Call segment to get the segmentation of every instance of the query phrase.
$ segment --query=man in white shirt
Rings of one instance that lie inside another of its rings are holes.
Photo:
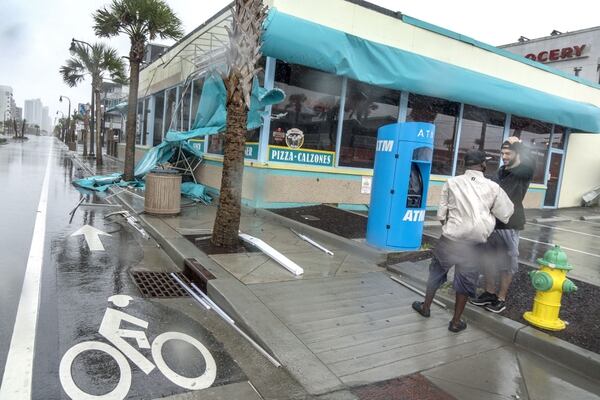
[[[453,332],[460,332],[468,326],[460,319],[469,296],[474,296],[478,277],[484,254],[484,245],[494,229],[497,219],[506,223],[514,212],[513,204],[498,184],[484,177],[487,157],[483,151],[472,150],[466,153],[464,161],[467,169],[463,175],[449,178],[442,189],[437,216],[443,225],[441,237],[433,251],[434,255],[430,264],[426,295],[424,302],[414,302],[411,307],[424,317],[430,317],[430,307],[437,290],[447,279],[447,273],[452,266],[456,266],[453,285],[456,295],[455,309],[453,318],[449,323],[448,329]]]

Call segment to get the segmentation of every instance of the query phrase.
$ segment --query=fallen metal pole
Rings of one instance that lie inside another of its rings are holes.
[[[291,227],[290,229],[291,231],[303,240],[316,247],[324,252],[329,255],[333,256],[335,254],[329,250],[310,238],[305,235],[301,234],[293,229]]]
[[[265,254],[281,265],[296,276],[302,275],[304,272],[303,268],[298,265],[294,262],[268,244],[262,240],[247,234],[239,233],[239,237],[246,242],[258,248]]]
[[[107,218],[114,215],[119,215],[126,219],[127,223],[130,225],[140,233],[145,239],[149,240],[151,238],[148,234],[143,228],[137,219],[131,215],[128,211],[122,210],[124,211],[119,211],[107,214],[104,218],[106,219]]]
[[[196,299],[198,294],[207,302],[208,302],[213,310],[228,323],[258,351],[269,360],[272,364],[278,368],[282,365],[263,348],[257,343],[236,324],[234,320],[205,294],[193,283],[190,284],[196,290],[192,293],[187,285],[183,284],[174,272],[170,274]]]
[[[201,298],[188,286],[174,273],[169,274],[189,293],[192,297],[208,310],[212,307],[208,304]]]
[[[191,282],[191,285],[193,289],[195,289],[198,294],[218,313],[226,320],[230,323],[233,324],[236,322],[231,318],[215,303],[204,293],[203,293],[201,289],[196,286],[195,283]]]
[[[117,196],[122,193],[127,191],[128,190],[124,189],[118,192],[116,192],[103,198],[104,200],[105,198],[105,200],[115,196]]]
[[[392,276],[390,276],[391,279],[409,289],[418,294],[419,294],[424,297],[426,296],[425,292],[424,292],[417,288],[399,279]],[[447,310],[447,306],[442,302],[434,298],[433,301],[435,304]]]
[[[85,197],[82,197],[76,206],[70,211],[68,215],[73,215],[85,199]]]

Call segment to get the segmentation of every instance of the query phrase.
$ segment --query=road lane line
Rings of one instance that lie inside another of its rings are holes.
[[[563,249],[567,250],[584,254],[595,257],[600,258],[600,255],[583,251],[567,247],[560,245],[561,249]],[[553,247],[557,244],[555,242],[555,244],[544,242],[539,241],[532,239],[526,238],[521,236],[520,239],[527,241],[541,244]]]
[[[48,154],[48,159],[35,221],[32,239],[22,289],[3,377],[0,389],[0,400],[31,399],[32,376],[36,330],[38,316],[42,266],[43,262],[48,198],[50,173],[54,143],[52,143]]]
[[[596,238],[600,238],[600,235],[591,234],[583,232],[576,231],[568,229],[547,225],[529,222],[526,223],[529,225],[534,225],[542,227],[550,228],[555,230],[573,233],[581,235],[588,236]]]

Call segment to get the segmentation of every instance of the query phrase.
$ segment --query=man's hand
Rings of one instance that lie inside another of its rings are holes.
[[[512,136],[507,139],[507,140],[511,145],[515,143],[521,143],[521,139],[515,136]]]

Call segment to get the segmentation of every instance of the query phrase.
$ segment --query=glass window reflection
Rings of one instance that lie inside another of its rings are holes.
[[[437,98],[426,96],[413,94],[411,93],[408,100],[407,121],[422,122],[429,122],[435,125],[435,131],[434,150],[431,174],[451,175],[452,171],[455,137],[458,123],[458,119],[460,107],[459,103]]]
[[[399,107],[400,91],[382,88],[351,80],[349,80],[347,86],[341,142],[339,165],[344,166],[364,168],[373,168],[378,128],[384,125],[397,122]]]
[[[519,137],[524,144],[528,146],[535,163],[535,169],[533,182],[543,184],[544,182],[545,158],[549,144],[552,125],[547,123],[536,120],[515,116],[511,117],[510,135]]]
[[[272,107],[271,133],[269,137],[269,144],[273,145],[286,146],[285,135],[287,131],[293,128],[300,129],[304,135],[304,142],[301,148],[335,151],[339,107],[342,79],[337,76],[299,65],[291,64],[278,60],[276,64],[275,77],[275,87],[281,88],[287,95],[284,101]]]
[[[498,169],[501,159],[500,151],[503,140],[503,133],[506,115],[500,112],[464,104],[457,164],[457,175],[464,173],[465,169],[464,162],[464,155],[470,150],[476,149],[484,151],[494,158],[487,162],[487,167],[488,173],[492,173]]]

